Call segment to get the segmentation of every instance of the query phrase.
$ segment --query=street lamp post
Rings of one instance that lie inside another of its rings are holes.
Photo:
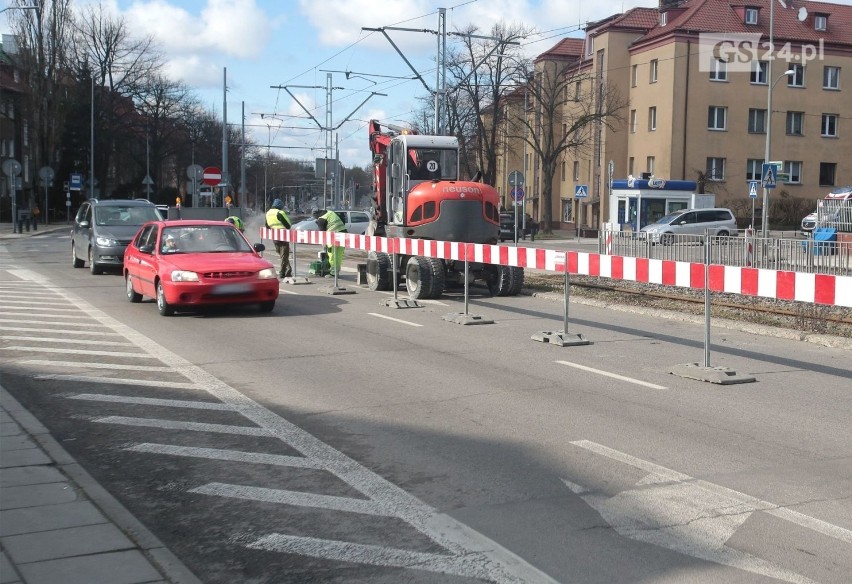
[[[792,75],[796,72],[791,69],[786,71],[771,83],[769,86],[767,102],[767,118],[765,148],[765,156],[764,163],[769,165],[771,154],[771,131],[772,109],[772,95],[774,88],[781,79]],[[761,224],[761,234],[764,239],[768,236],[768,219],[769,197],[769,189],[764,186],[763,193],[763,198]],[[767,69],[771,72],[771,58],[770,60]],[[768,81],[771,78],[767,77]]]

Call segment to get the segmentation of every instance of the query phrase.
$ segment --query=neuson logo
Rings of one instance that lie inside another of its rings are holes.
[[[458,193],[473,193],[478,194],[482,191],[477,187],[455,186],[449,186],[442,189],[443,192]]]
[[[789,42],[782,45],[775,43],[774,50],[767,41],[761,42],[761,33],[699,33],[699,71],[704,72],[719,71],[719,62],[725,62],[727,72],[751,72],[755,70],[755,61],[781,60],[791,65],[804,65],[813,60],[824,60],[824,42],[821,38],[817,45],[804,43],[793,45]]]

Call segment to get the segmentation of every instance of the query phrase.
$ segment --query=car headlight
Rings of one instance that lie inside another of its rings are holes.
[[[274,268],[267,268],[262,270],[258,274],[258,279],[277,279],[277,274]]]
[[[176,270],[171,272],[171,280],[174,282],[198,282],[199,280],[198,274],[196,272],[179,270]]]
[[[117,246],[119,245],[118,241],[105,237],[99,236],[95,238],[95,240],[97,245],[102,247],[106,247]]]

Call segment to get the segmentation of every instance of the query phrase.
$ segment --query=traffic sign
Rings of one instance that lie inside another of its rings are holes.
[[[3,162],[2,167],[4,173],[7,177],[12,178],[17,177],[21,172],[22,166],[17,160],[9,159]]]
[[[197,164],[192,164],[187,167],[186,171],[188,179],[198,181],[203,179],[204,168]]]
[[[770,189],[776,187],[776,178],[777,170],[775,165],[770,163],[764,163],[762,166],[762,184],[763,188]]]
[[[39,176],[41,180],[45,183],[49,183],[53,180],[55,175],[54,171],[50,166],[44,166],[39,169]]]
[[[517,187],[523,187],[525,184],[525,177],[523,173],[519,171],[512,171],[508,177],[508,182],[510,186]]]
[[[78,173],[72,173],[70,176],[70,183],[69,190],[74,190],[78,191],[82,189],[82,174]]]
[[[758,181],[749,181],[749,197],[753,199],[757,199],[757,187]]]
[[[514,201],[519,201],[523,200],[524,196],[524,190],[522,186],[515,186],[511,191],[511,196]]]
[[[216,186],[220,184],[222,180],[222,175],[221,170],[217,167],[206,167],[203,171],[203,183],[207,185]]]
[[[575,191],[575,199],[579,199],[588,197],[588,185],[577,185]]]

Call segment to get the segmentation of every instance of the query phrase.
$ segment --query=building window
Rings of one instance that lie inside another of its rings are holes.
[[[839,89],[839,85],[840,67],[832,66],[824,66],[823,83],[823,88],[836,90]]]
[[[768,66],[768,61],[754,61],[751,73],[751,84],[767,84]]]
[[[723,181],[725,178],[725,166],[726,158],[711,157],[707,159],[707,167],[706,178],[710,181]]]
[[[816,14],[814,18],[814,27],[816,31],[827,31],[827,22],[828,16],[824,14]]]
[[[630,132],[632,133],[636,133],[637,127],[637,118],[636,111],[635,109],[630,111]]]
[[[785,184],[801,184],[802,167],[803,163],[800,161],[785,161],[783,167],[783,172],[789,175],[789,179],[785,181]]]
[[[820,167],[819,186],[834,186],[836,178],[836,163],[827,163],[821,162]]]
[[[580,101],[581,97],[581,82],[578,80],[575,84],[574,100],[576,101]]]
[[[568,132],[568,128],[567,123],[563,123],[562,126],[562,131],[563,129],[562,135],[563,133],[563,138],[567,137]]]
[[[822,114],[821,135],[824,137],[837,137],[837,125],[839,116],[836,114]]]
[[[525,171],[528,171],[529,169],[529,154],[525,154],[525,160],[524,167]]]
[[[787,135],[792,135],[799,136],[803,135],[803,130],[804,112],[797,112],[787,111],[786,130]]]
[[[726,118],[727,108],[720,106],[710,106],[708,110],[708,129],[713,130],[726,130]]]
[[[565,182],[567,177],[566,162],[563,160],[561,163],[561,182]]]
[[[14,103],[10,101],[9,103],[8,101],[7,112],[7,116],[10,120],[15,118],[15,112]]]
[[[22,170],[23,174],[23,183],[30,183],[29,160],[29,155],[24,153],[23,158]]]
[[[635,157],[629,157],[628,166],[628,174],[632,176],[634,172]]]
[[[745,21],[744,19],[745,24],[754,25],[758,23],[759,12],[759,8],[748,8],[748,6],[745,10]]]
[[[646,159],[646,167],[648,174],[652,175],[653,177],[655,170],[655,157],[653,156],[648,156]]]
[[[766,118],[767,110],[763,109],[749,109],[748,126],[748,133],[766,134]]]
[[[648,119],[649,127],[649,131],[655,131],[657,127],[657,108],[654,106],[649,107]]]
[[[747,159],[746,178],[747,181],[760,181],[762,178],[762,166],[764,162],[763,159]]]
[[[8,156],[11,158],[15,158],[15,143],[14,139],[10,139],[9,142]]]
[[[660,12],[660,26],[662,27],[666,26],[667,22],[667,14],[666,12],[662,12],[661,14]]]
[[[15,69],[13,71],[13,80],[16,85],[20,82],[20,74],[19,70]]]
[[[631,85],[632,87],[636,87],[638,82],[638,65],[633,64],[631,68]]]
[[[727,81],[727,62],[721,59],[713,59],[713,67],[710,73],[710,80],[717,81]]]
[[[574,161],[573,166],[573,180],[575,181],[579,181],[580,179],[580,162],[578,161]]]
[[[650,61],[650,83],[656,83],[658,79],[658,59],[654,59]]]
[[[788,75],[788,87],[804,87],[805,81],[805,70],[804,66],[796,64],[791,64],[789,68],[795,72],[791,75]]]
[[[26,147],[29,145],[28,132],[28,120],[22,120],[22,146]]]

